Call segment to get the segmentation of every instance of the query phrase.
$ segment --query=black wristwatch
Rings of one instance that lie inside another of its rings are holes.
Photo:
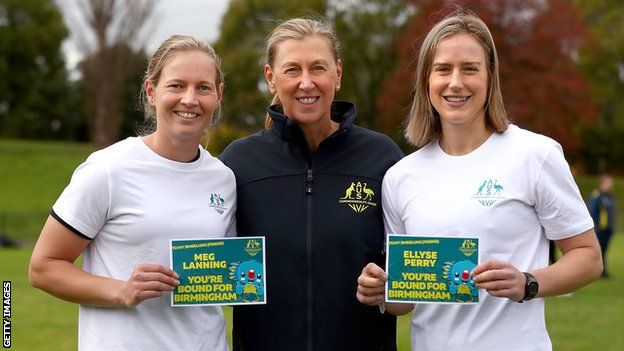
[[[534,275],[531,275],[533,274],[527,272],[523,272],[526,278],[525,289],[525,293],[523,298],[518,302],[528,301],[532,299],[537,295],[539,288],[538,282]]]

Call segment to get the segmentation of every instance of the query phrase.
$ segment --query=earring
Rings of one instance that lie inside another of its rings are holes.
[[[276,90],[275,89],[274,84],[270,83],[272,84],[269,84],[269,86],[271,94],[275,94]]]

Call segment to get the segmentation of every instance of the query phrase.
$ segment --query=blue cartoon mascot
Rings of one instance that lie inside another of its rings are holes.
[[[472,277],[470,273],[476,266],[473,262],[466,260],[465,261],[455,262],[445,262],[443,269],[443,277],[449,281],[448,287],[452,300],[458,302],[471,302],[476,300],[478,296],[478,292]]]
[[[264,295],[264,280],[263,268],[261,264],[253,259],[248,261],[231,263],[229,270],[230,269],[229,278],[236,281],[236,294],[242,297],[242,301],[246,302],[259,301],[260,297]]]

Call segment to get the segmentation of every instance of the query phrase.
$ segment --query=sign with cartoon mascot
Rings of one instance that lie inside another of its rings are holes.
[[[171,240],[171,267],[179,276],[180,285],[175,288],[171,295],[171,306],[265,304],[267,297],[265,267],[265,246],[264,237],[245,237],[238,238],[199,239],[185,240]]]
[[[386,284],[386,302],[436,303],[479,303],[479,298],[478,290],[473,282],[471,272],[479,264],[479,238],[465,237],[426,237],[389,234],[387,242],[387,260],[386,264],[388,277]]]

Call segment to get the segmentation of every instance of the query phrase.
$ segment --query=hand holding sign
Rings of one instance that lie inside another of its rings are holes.
[[[508,298],[514,301],[520,301],[524,297],[525,289],[525,283],[526,279],[525,275],[509,262],[495,261],[488,261],[479,265],[472,271],[473,279],[478,288],[485,289],[488,294],[497,297]]]
[[[173,270],[158,264],[140,264],[135,267],[129,279],[124,283],[120,293],[119,299],[123,305],[130,307],[135,306],[147,299],[161,296],[164,291],[171,291],[181,283],[177,280],[178,276]]]
[[[370,306],[378,305],[384,301],[385,285],[387,278],[385,271],[374,263],[369,263],[364,268],[358,279],[358,286],[356,296],[360,302]]]

